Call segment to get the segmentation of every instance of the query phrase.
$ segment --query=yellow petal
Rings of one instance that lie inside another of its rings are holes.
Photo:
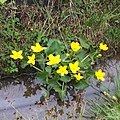
[[[18,53],[14,50],[12,50],[12,53],[14,54]]]

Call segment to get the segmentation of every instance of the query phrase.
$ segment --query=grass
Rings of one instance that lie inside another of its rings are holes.
[[[120,118],[120,80],[119,76],[120,74],[117,68],[116,72],[117,74],[115,79],[114,77],[114,85],[116,90],[113,92],[112,90],[108,91],[111,93],[109,95],[103,94],[105,95],[101,96],[99,101],[89,101],[89,105],[90,109],[87,112],[90,117],[91,115],[91,119],[96,120],[119,120]],[[113,97],[114,95],[115,97],[115,98]]]

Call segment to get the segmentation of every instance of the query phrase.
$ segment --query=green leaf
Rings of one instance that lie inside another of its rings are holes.
[[[71,80],[69,76],[61,76],[61,79],[60,80],[66,83],[69,82],[71,81],[69,80]]]
[[[48,80],[49,73],[45,71],[37,73],[36,78],[36,79],[45,84],[49,82],[47,82]]]
[[[48,83],[49,86],[53,88],[56,92],[58,92],[59,95],[62,101],[63,101],[66,95],[66,90],[67,90],[65,86],[64,85],[63,90],[61,87],[63,86],[58,82],[59,78],[60,80],[59,75],[56,74],[54,78],[49,80]]]
[[[95,72],[93,69],[86,69],[85,71],[85,75],[87,78],[93,76],[94,76]]]
[[[45,66],[45,70],[50,74],[52,70],[51,66],[47,66],[46,68]]]
[[[61,99],[63,101],[66,96],[66,92],[67,90],[66,85],[62,90],[56,91],[58,92]]]
[[[48,80],[48,82],[49,86],[53,87],[57,89],[57,88],[60,89],[60,85],[61,86],[58,81],[60,78],[60,77],[57,73],[56,75],[55,73],[54,78]]]
[[[66,58],[67,60],[66,54],[62,54],[61,52],[61,55],[60,55],[63,62],[66,62]]]
[[[87,49],[89,49],[90,46],[87,39],[84,38],[80,38],[80,42],[81,46]]]
[[[45,67],[45,60],[43,55],[41,54],[39,55],[37,55],[37,61],[40,66],[43,71]]]
[[[91,67],[91,62],[90,58],[85,59],[83,62],[80,62],[80,67],[85,69],[89,69],[87,68]]]
[[[76,89],[83,90],[89,86],[89,85],[86,81],[82,80],[78,82],[75,86]]]
[[[57,74],[55,74],[53,79],[56,81],[58,81],[60,78],[61,77]]]
[[[0,3],[4,4],[7,0],[0,0]]]
[[[64,47],[60,41],[56,39],[54,40],[50,40],[47,45],[48,46],[46,50],[45,51],[47,55],[55,53],[60,53],[64,48]]]
[[[23,58],[21,66],[23,69],[28,65],[27,60],[24,60]]]
[[[76,54],[77,58],[78,56],[79,61],[83,60],[85,57],[85,51],[83,50],[79,50]]]
[[[59,83],[56,81],[54,80],[56,79],[52,79],[48,80],[48,85],[53,88],[56,92],[60,90],[62,89],[59,87],[61,87]]]

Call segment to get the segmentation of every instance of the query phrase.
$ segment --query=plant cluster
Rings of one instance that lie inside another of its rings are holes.
[[[105,51],[109,49],[108,48],[106,44],[100,43],[99,47],[91,50],[90,52],[90,43],[85,39],[80,38],[82,39],[75,41],[74,41],[68,44],[61,41],[57,39],[55,40],[50,40],[45,42],[47,43],[39,42],[41,43],[36,42],[35,45],[30,47],[30,51],[23,56],[24,52],[22,50],[16,51],[17,50],[12,50],[12,55],[11,53],[10,57],[15,60],[20,59],[24,61],[22,63],[24,67],[30,64],[31,67],[33,67],[38,70],[38,72],[36,78],[41,82],[48,85],[49,88],[53,88],[56,92],[58,92],[61,99],[63,100],[66,95],[66,92],[69,85],[73,85],[76,89],[80,89],[82,90],[89,86],[90,84],[90,80],[89,80],[91,76],[95,76],[98,80],[104,81],[104,78],[105,74],[101,69],[95,72],[93,70],[92,65],[94,64],[95,60],[99,58],[101,56],[100,52],[101,50]],[[73,84],[71,84],[71,81],[73,81]]]

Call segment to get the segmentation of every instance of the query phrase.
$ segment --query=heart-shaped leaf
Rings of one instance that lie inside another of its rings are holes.
[[[86,81],[82,80],[78,82],[75,86],[76,89],[83,90],[89,86],[89,85]]]
[[[49,73],[45,71],[41,72],[40,72],[36,75],[36,79],[45,84],[47,83],[48,79]]]

